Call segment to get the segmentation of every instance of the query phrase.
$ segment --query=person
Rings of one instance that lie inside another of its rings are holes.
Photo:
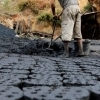
[[[58,0],[62,8],[62,12],[58,15],[56,14],[55,7],[55,0],[50,0],[50,3],[52,11],[54,18],[60,18],[58,17],[62,16],[61,19],[62,17],[61,28],[61,33],[62,33],[61,35],[62,41],[64,45],[64,55],[65,57],[69,57],[69,43],[72,39],[72,38],[76,40],[78,45],[79,51],[78,49],[77,56],[82,57],[80,56],[84,56],[83,45],[82,41],[81,26],[81,15],[79,5],[77,0]]]

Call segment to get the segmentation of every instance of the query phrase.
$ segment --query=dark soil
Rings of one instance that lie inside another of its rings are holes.
[[[62,41],[59,39],[52,43],[51,47],[49,49],[50,38],[46,38],[42,39],[40,38],[32,40],[31,40],[27,38],[20,38],[16,37],[16,35],[14,31],[14,30],[8,28],[0,24],[0,53],[9,53],[24,54],[29,55],[42,56],[46,56],[57,57],[62,54],[63,54],[64,48]],[[99,56],[100,52],[100,48],[99,50],[100,45],[100,41],[98,40],[91,40],[90,53],[91,53],[90,55],[94,57],[96,54],[96,57]],[[70,54],[71,58],[72,57],[76,55],[75,48],[73,41],[70,44],[70,50],[69,48]]]
[[[48,56],[54,56],[56,57],[64,53],[63,52],[64,49],[62,41],[59,38],[57,41],[53,42],[51,46],[50,47],[49,49],[50,39],[51,38],[39,39],[41,38],[32,40],[25,38],[19,38],[14,36],[16,35],[14,31],[15,30],[12,30],[2,25],[0,25],[0,39],[1,37],[0,41],[1,43],[0,48],[3,48],[1,49],[0,50],[1,54],[2,52],[5,53],[3,52],[8,53],[15,53],[22,54],[31,55]],[[73,48],[72,43],[70,46],[70,51],[71,55],[73,54],[71,53]]]

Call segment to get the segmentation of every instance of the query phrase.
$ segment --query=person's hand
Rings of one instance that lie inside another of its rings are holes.
[[[59,20],[62,14],[63,10],[62,9],[61,13],[57,14],[53,16],[53,19],[58,20]]]
[[[55,20],[59,20],[60,18],[60,16],[58,15],[54,15],[53,18]]]

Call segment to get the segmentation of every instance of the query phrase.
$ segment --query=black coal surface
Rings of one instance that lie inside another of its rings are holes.
[[[32,40],[25,38],[19,38],[14,36],[16,35],[14,31],[14,30],[11,29],[6,27],[5,26],[0,24],[0,46],[1,50],[0,48],[0,53],[11,53],[24,54],[28,55],[43,56],[55,56],[55,57],[60,55],[63,54],[64,48],[62,41],[59,38],[57,41],[53,42],[51,46],[50,47],[49,49],[50,39],[51,38],[47,38],[41,39],[42,38]],[[73,53],[71,52],[73,47],[71,43],[70,48],[71,48],[70,50],[71,55]]]
[[[50,42],[45,40],[39,39],[31,41],[28,45],[26,45],[21,49],[23,49],[23,53],[29,55],[33,55],[46,56],[55,56],[59,55],[63,53],[63,43],[61,41],[52,43],[52,44],[49,48],[49,44]]]
[[[7,26],[5,26],[1,24],[0,25],[0,37],[6,38],[10,37],[8,38],[14,38],[16,34],[15,34],[14,30],[11,29],[6,27]]]

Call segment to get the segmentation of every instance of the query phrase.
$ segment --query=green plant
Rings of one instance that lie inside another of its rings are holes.
[[[28,2],[21,2],[19,5],[19,10],[22,11],[26,9],[27,7],[28,9]]]
[[[47,22],[51,22],[52,20],[52,15],[45,13],[47,14],[42,14],[38,17],[38,21],[41,22],[42,21]]]
[[[84,11],[92,11],[92,6],[89,2],[84,8]]]
[[[43,14],[42,14],[38,17],[37,21],[40,22],[46,22],[52,25],[53,24],[55,20],[54,20],[52,15],[47,13]],[[61,26],[61,20],[57,20],[56,24],[57,26]]]
[[[33,13],[38,14],[39,12],[39,10],[35,2],[31,1],[24,1],[26,2],[21,2],[19,5],[19,10],[22,11],[28,8],[32,10]]]

